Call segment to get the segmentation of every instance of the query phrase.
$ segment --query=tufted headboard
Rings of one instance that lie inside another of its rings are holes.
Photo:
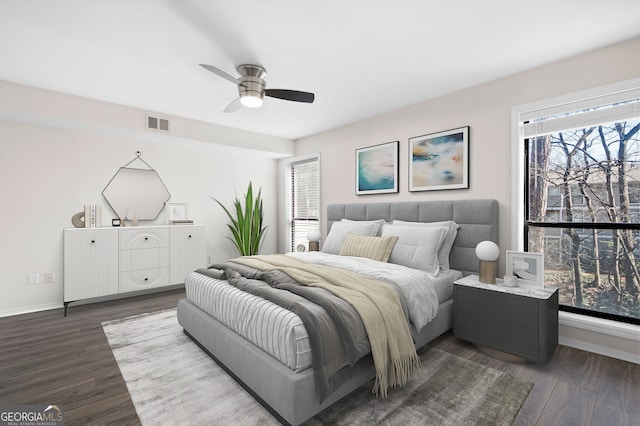
[[[499,210],[498,201],[491,199],[470,200],[428,201],[386,203],[368,203],[334,204],[327,206],[327,233],[331,228],[332,224],[344,218],[352,220],[372,220],[383,219],[388,222],[395,220],[423,222],[432,222],[448,220],[454,220],[460,227],[450,255],[451,268],[462,271],[466,275],[473,273],[478,273],[479,263],[475,253],[475,248],[478,243],[485,240],[490,240],[498,243],[498,233],[499,225],[498,220]]]

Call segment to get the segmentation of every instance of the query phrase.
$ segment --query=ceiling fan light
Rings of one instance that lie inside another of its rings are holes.
[[[263,99],[262,97],[253,95],[246,94],[242,96],[240,100],[243,106],[251,108],[257,108],[263,105]]]

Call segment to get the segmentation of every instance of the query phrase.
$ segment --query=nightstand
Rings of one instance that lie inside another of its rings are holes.
[[[454,282],[453,304],[454,308],[454,333],[457,338],[474,343],[481,350],[489,348],[488,354],[500,357],[501,353],[510,354],[525,360],[543,364],[549,360],[558,343],[558,290],[554,287],[533,287],[529,286],[509,287],[501,285],[503,280],[497,280],[495,285],[480,283],[477,275],[470,275]]]

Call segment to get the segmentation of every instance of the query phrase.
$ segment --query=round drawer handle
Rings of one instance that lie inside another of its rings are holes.
[[[148,281],[148,278],[144,278],[144,281]]]
[[[190,235],[188,235],[188,238],[192,238],[192,236]]]
[[[95,240],[91,240],[91,242],[92,244],[96,242]]]
[[[147,237],[145,237],[144,240],[146,241],[150,238]]]

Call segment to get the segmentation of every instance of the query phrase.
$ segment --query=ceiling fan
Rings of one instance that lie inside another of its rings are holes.
[[[204,68],[221,77],[237,85],[239,93],[239,97],[226,107],[224,112],[235,112],[243,106],[254,108],[262,106],[264,96],[299,102],[312,103],[315,97],[313,93],[293,90],[281,89],[266,89],[266,83],[264,79],[266,76],[266,70],[262,67],[256,65],[246,64],[240,65],[236,68],[240,76],[236,78],[216,67],[205,64],[199,64]]]

